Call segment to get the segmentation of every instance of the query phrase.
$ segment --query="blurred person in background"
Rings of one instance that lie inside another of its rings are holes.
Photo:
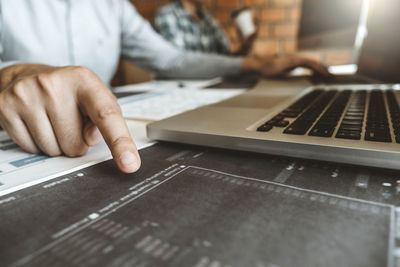
[[[159,9],[155,18],[155,28],[164,38],[179,48],[191,51],[229,55],[247,55],[250,53],[257,35],[257,31],[249,37],[245,37],[238,32],[241,41],[240,48],[236,51],[232,51],[231,44],[229,39],[224,32],[221,26],[215,18],[208,12],[204,6],[204,0],[173,0],[173,2]]]

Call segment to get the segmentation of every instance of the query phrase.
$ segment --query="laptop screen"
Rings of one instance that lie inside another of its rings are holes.
[[[372,0],[369,12],[367,25],[368,31],[368,35],[364,43],[358,63],[358,74],[365,76],[384,82],[389,82],[391,83],[400,82],[400,0]]]
[[[300,27],[298,37],[298,48],[301,50],[333,48],[352,48],[355,41],[357,29],[364,0],[302,0],[302,14],[300,22]],[[340,14],[340,19],[338,19],[338,14]]]

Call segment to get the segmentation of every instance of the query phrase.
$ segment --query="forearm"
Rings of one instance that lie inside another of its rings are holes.
[[[243,59],[241,71],[244,73],[255,72],[259,72],[259,70],[261,67],[260,61],[253,57],[244,57]]]
[[[157,35],[153,35],[151,39],[153,40],[152,44],[137,42],[131,47],[127,47],[123,51],[124,57],[140,67],[153,71],[160,77],[189,79],[210,78],[218,76],[234,75],[240,73],[243,59],[234,57],[212,54],[198,53],[181,50],[175,47]]]
[[[221,55],[197,53],[185,52],[177,55],[175,59],[171,59],[168,64],[162,65],[157,72],[161,77],[176,78],[196,79],[201,78],[211,78],[219,76],[223,76],[239,74],[242,71],[243,59],[238,57],[220,56]]]
[[[219,76],[231,75],[240,73],[242,64],[242,58],[227,57],[219,55],[198,53],[190,52],[179,49],[167,41],[154,31],[150,25],[139,16],[132,6],[128,5],[125,7],[129,14],[126,14],[126,19],[122,41],[122,56],[140,67],[153,71],[162,77],[191,79],[208,78]]]

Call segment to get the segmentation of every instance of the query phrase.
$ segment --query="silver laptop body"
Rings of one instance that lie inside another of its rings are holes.
[[[374,80],[383,80],[391,83],[355,85],[323,85],[313,86],[307,79],[281,80],[262,80],[255,88],[235,97],[219,103],[203,107],[160,121],[148,124],[147,133],[150,139],[248,151],[343,163],[395,169],[400,169],[400,138],[398,112],[392,113],[398,108],[400,101],[400,87],[394,83],[400,81],[400,39],[396,27],[400,21],[400,17],[397,13],[400,8],[399,1],[387,0],[389,5],[380,5],[371,12],[368,23],[369,35],[366,39],[360,55],[357,74],[369,77]],[[320,94],[310,102],[297,114],[284,113],[294,105],[317,88]],[[305,131],[296,132],[296,121],[307,112],[314,115],[312,122],[303,118],[309,125]],[[340,115],[336,112],[333,117],[328,116],[337,105],[342,105]],[[333,128],[325,129],[323,123],[331,123],[332,119],[337,121]],[[319,109],[319,113],[316,115],[307,109]],[[315,106],[318,102],[324,105]],[[339,98],[345,99],[344,104]]]

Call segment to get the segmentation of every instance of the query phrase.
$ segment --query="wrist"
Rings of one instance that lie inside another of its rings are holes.
[[[18,63],[16,64],[9,64],[3,67],[0,71],[0,92],[7,88],[9,84],[13,81],[16,74],[15,74],[19,64]]]
[[[50,66],[41,64],[17,63],[18,64],[13,64],[6,67],[0,70],[0,91],[4,90],[6,88],[16,80],[20,78],[20,77],[33,75],[38,73],[47,71],[51,68],[53,67]]]
[[[260,67],[260,63],[258,59],[254,57],[244,57],[242,63],[242,72],[259,72]]]

